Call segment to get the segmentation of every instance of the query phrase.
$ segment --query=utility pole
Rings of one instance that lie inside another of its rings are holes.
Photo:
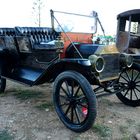
[[[32,6],[33,11],[33,15],[35,19],[35,24],[37,24],[40,28],[41,24],[41,19],[42,13],[41,15],[42,9],[44,6],[44,0],[33,0],[33,8]]]

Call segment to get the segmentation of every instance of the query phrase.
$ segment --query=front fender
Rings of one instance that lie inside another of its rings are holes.
[[[37,84],[41,84],[47,81],[48,82],[53,82],[58,75],[62,72],[69,70],[76,71],[80,73],[86,77],[88,79],[91,77],[89,76],[91,72],[91,64],[89,60],[87,59],[71,59],[65,58],[67,59],[61,59],[57,61],[56,61],[52,64],[49,65],[49,66],[41,77],[36,83]]]
[[[75,65],[73,64],[78,64],[83,66],[87,66],[87,67],[91,66],[91,64],[90,60],[86,59],[82,59],[76,58],[72,59],[74,58],[69,59],[71,58],[65,58],[67,59],[62,59],[61,58],[60,63],[62,62],[65,63],[69,63]],[[58,63],[59,63],[59,62],[58,61]]]

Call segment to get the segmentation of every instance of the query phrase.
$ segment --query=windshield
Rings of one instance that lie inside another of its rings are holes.
[[[71,13],[62,12],[58,11],[55,11],[52,16],[53,20],[52,19],[54,28],[57,32],[66,32],[83,33],[95,33],[97,28],[97,13],[93,12],[92,11],[92,16],[91,14],[89,15],[83,15]]]

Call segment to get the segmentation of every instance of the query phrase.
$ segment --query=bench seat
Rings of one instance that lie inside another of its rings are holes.
[[[15,27],[16,33],[21,36],[27,36],[31,38],[32,44],[40,44],[44,42],[45,43],[47,43],[57,39],[59,36],[61,34],[55,31],[51,28],[47,27]]]
[[[57,39],[60,35],[61,34],[55,31],[51,28],[47,27],[16,27],[14,28],[0,28],[0,36],[11,36],[15,37],[18,36],[22,36],[29,37],[31,41],[32,45],[38,44],[42,44],[38,46],[42,47],[40,46],[43,45],[43,47],[52,46],[52,43],[50,46],[49,42],[51,42]]]

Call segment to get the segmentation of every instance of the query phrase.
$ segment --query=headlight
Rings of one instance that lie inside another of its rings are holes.
[[[121,65],[129,67],[131,67],[133,63],[133,57],[131,55],[123,53],[123,54],[120,55],[120,61]]]
[[[102,72],[104,68],[104,59],[102,57],[94,55],[90,55],[89,57],[90,63],[91,61],[92,67],[93,69],[98,72]]]

